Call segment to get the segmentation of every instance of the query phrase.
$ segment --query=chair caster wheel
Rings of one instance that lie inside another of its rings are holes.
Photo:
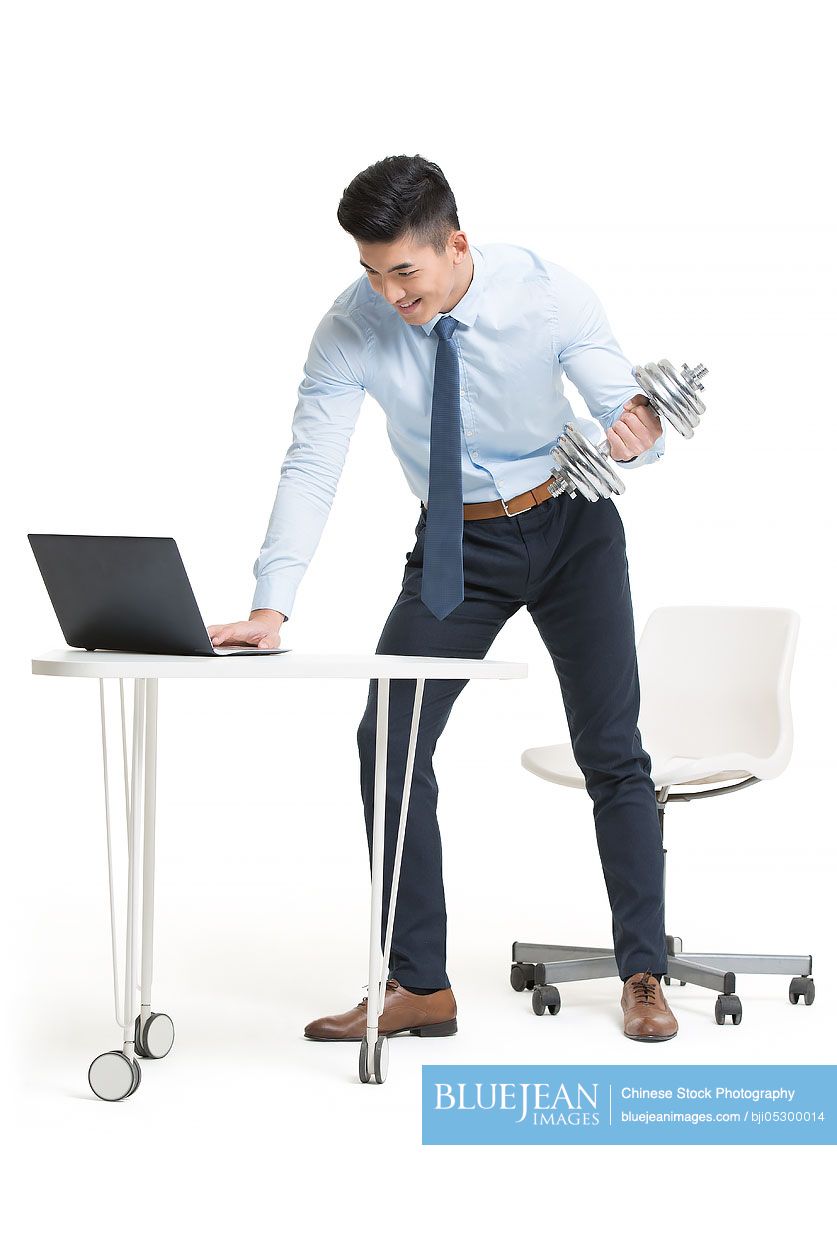
[[[510,972],[510,983],[515,992],[531,991],[535,988],[534,973],[534,964],[513,963]]]
[[[131,1060],[121,1051],[110,1051],[97,1056],[91,1064],[88,1073],[89,1085],[96,1096],[105,1101],[115,1102],[123,1099],[134,1093],[141,1081],[141,1071],[139,1063],[136,1059]]]
[[[560,1009],[561,1005],[560,993],[557,987],[550,985],[535,985],[532,997],[532,1009],[536,1015],[542,1016],[547,1009],[550,1015],[556,1015]]]
[[[370,1078],[370,1073],[368,1063],[368,1040],[364,1037],[360,1044],[358,1068],[360,1082],[365,1084],[369,1082]]]
[[[736,994],[730,995],[718,995],[715,1006],[715,1022],[720,1025],[724,1024],[727,1015],[730,1015],[733,1025],[740,1024],[742,1017],[742,1007],[740,999]]]
[[[797,1005],[800,995],[804,998],[805,1005],[811,1005],[815,997],[815,987],[813,978],[809,976],[797,976],[792,979],[789,986],[789,998],[791,1003]]]
[[[144,1028],[141,1033],[141,1019],[138,1015],[135,1021],[135,1034],[134,1039],[136,1053],[143,1058],[160,1059],[166,1056],[171,1050],[174,1039],[174,1028],[172,1019],[165,1013],[152,1013],[146,1021]]]

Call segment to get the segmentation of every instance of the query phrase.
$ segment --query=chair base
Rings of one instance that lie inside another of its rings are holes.
[[[811,955],[793,955],[684,952],[680,936],[666,934],[667,972],[663,979],[667,985],[674,979],[717,991],[715,1020],[722,1025],[730,1014],[733,1024],[740,1023],[742,1016],[741,1000],[736,993],[736,974],[792,975],[788,990],[789,1000],[795,1005],[802,997],[806,1005],[812,1004],[815,995]],[[518,992],[531,990],[533,1011],[541,1016],[547,1008],[552,1016],[560,1010],[561,998],[555,983],[619,976],[613,949],[582,946],[568,946],[515,942],[512,947],[511,985]],[[727,794],[760,782],[758,777],[747,776],[740,780],[707,790],[671,792],[671,785],[655,789],[661,840],[664,840],[666,803],[689,802]],[[664,919],[667,851],[663,843],[663,869]]]
[[[716,1023],[723,1023],[728,1013],[736,1025],[741,1019],[741,1005],[736,993],[736,974],[792,975],[788,996],[794,1004],[802,997],[807,1006],[813,1002],[812,955],[792,955],[683,952],[681,937],[666,935],[666,946],[668,957],[666,983],[676,978],[682,984],[694,984],[719,992],[715,1013]],[[533,1008],[539,1016],[547,1007],[553,1015],[561,1007],[556,984],[619,976],[613,949],[584,946],[569,946],[516,942],[512,946],[511,983],[516,992],[533,991]]]

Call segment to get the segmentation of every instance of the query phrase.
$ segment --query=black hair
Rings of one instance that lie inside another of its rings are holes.
[[[451,189],[440,167],[419,155],[399,155],[384,158],[358,173],[344,190],[337,211],[338,223],[357,241],[369,243],[393,242],[406,234],[411,235],[419,246],[432,246],[437,254],[443,253],[452,231],[460,229],[456,203]]]

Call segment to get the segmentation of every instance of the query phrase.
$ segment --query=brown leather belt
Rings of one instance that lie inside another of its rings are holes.
[[[463,516],[465,520],[479,520],[505,515],[512,516],[541,504],[551,496],[549,486],[556,481],[552,475],[548,480],[532,489],[518,495],[508,501],[498,500],[463,504]],[[421,503],[426,509],[426,502]]]

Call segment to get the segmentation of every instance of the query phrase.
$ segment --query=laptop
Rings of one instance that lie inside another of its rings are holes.
[[[27,535],[67,644],[74,647],[136,653],[206,656],[267,655],[290,651],[252,647],[213,647],[174,538],[47,534]]]

